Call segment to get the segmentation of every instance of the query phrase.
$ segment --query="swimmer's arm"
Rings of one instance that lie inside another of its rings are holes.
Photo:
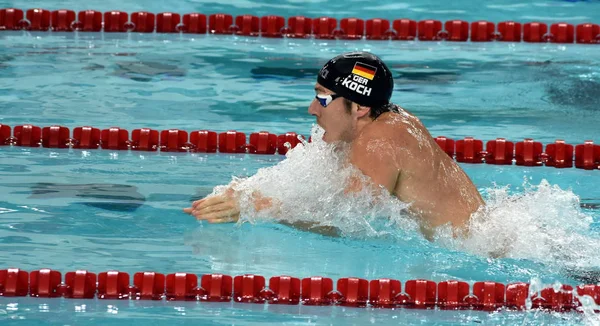
[[[234,190],[231,188],[221,195],[210,196],[192,203],[192,207],[184,209],[184,212],[194,216],[198,220],[205,220],[211,223],[221,223],[238,222],[240,215],[240,209],[238,197]],[[302,230],[329,236],[339,236],[339,232],[335,227],[327,226],[319,226],[312,222],[300,221],[291,222],[283,220],[279,202],[278,202],[255,191],[252,196],[254,207],[256,211],[270,210],[270,215],[277,219],[279,223]]]
[[[270,209],[270,215],[276,218],[280,224],[292,227],[301,230],[315,233],[328,236],[339,236],[339,232],[338,229],[332,226],[320,226],[313,222],[305,221],[296,221],[292,222],[288,221],[283,218],[279,203],[271,198],[262,196],[259,192],[253,192],[254,207],[256,211],[261,211],[266,209]]]
[[[239,220],[241,210],[239,198],[239,194],[231,187],[221,194],[209,196],[193,202],[191,207],[185,208],[184,212],[193,216],[198,220],[205,220],[211,223],[223,223],[236,222]],[[255,211],[261,211],[271,209],[271,215],[277,215],[279,211],[279,205],[271,198],[262,196],[257,190],[252,195]]]

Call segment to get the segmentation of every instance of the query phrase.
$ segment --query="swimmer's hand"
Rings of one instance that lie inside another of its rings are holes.
[[[237,222],[240,217],[240,208],[238,200],[233,191],[226,191],[224,194],[211,196],[193,202],[191,207],[184,209],[184,212],[193,216],[198,220],[205,220],[211,223],[228,223]]]

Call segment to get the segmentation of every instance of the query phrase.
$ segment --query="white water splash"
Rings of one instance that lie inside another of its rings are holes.
[[[285,160],[274,166],[260,169],[256,174],[248,178],[236,178],[228,185],[215,188],[214,193],[222,193],[229,187],[233,187],[241,196],[242,220],[254,223],[259,221],[276,219],[291,222],[307,222],[320,226],[333,226],[345,235],[361,235],[371,236],[388,234],[392,224],[394,229],[417,230],[417,223],[405,212],[408,205],[389,195],[379,195],[377,189],[365,186],[360,192],[348,194],[344,192],[351,177],[359,177],[364,184],[368,184],[366,177],[347,163],[348,148],[344,143],[328,144],[322,140],[324,130],[316,125],[311,132],[312,142],[304,142],[287,152]],[[261,196],[273,199],[276,208],[257,211],[254,206],[254,195],[257,191]]]
[[[213,194],[221,193],[231,186],[241,194],[242,221],[257,222],[276,219],[292,222],[302,221],[337,228],[343,235],[378,236],[391,234],[404,240],[422,238],[416,221],[407,212],[408,205],[389,195],[377,195],[375,189],[368,187],[357,193],[349,194],[343,193],[350,178],[357,175],[368,181],[358,170],[347,164],[347,148],[342,144],[328,144],[322,141],[324,131],[316,125],[312,132],[312,143],[302,143],[287,153],[286,159],[274,166],[261,169],[253,176],[246,178],[235,178],[229,185],[216,187]],[[555,265],[561,269],[579,271],[600,270],[600,237],[591,235],[590,226],[593,221],[592,217],[581,211],[579,198],[574,193],[543,181],[538,185],[523,184],[525,189],[521,194],[511,195],[507,187],[486,189],[486,207],[473,215],[470,226],[470,235],[466,238],[453,238],[449,229],[440,228],[436,242],[440,245],[482,256],[528,259]],[[254,207],[254,196],[257,192],[274,200],[276,209],[256,211]]]
[[[453,246],[469,252],[485,256],[489,255],[521,259],[529,259],[555,265],[563,270],[586,271],[600,271],[600,238],[589,230],[594,219],[581,210],[579,197],[571,191],[563,189],[544,180],[538,185],[531,185],[525,182],[523,193],[510,195],[508,187],[487,189],[486,207],[471,218],[469,238],[451,241]]]

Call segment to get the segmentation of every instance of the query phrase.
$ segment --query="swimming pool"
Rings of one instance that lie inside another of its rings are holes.
[[[22,124],[107,127],[117,126],[131,131],[138,128],[256,132],[263,129],[276,134],[294,131],[308,136],[313,120],[306,112],[317,70],[332,55],[353,49],[370,50],[383,57],[395,73],[396,92],[392,100],[418,115],[433,134],[460,139],[468,135],[487,141],[501,136],[517,142],[528,136],[547,145],[559,138],[576,145],[590,138],[599,143],[597,95],[600,91],[597,45],[573,45],[506,43],[452,43],[290,40],[220,36],[65,34],[3,32],[0,56],[0,123],[13,126]],[[513,282],[580,283],[564,267],[597,269],[598,227],[600,196],[598,171],[552,168],[462,164],[483,194],[502,203],[503,191],[493,192],[494,185],[512,187],[506,192],[529,194],[506,214],[508,229],[515,229],[520,216],[546,229],[542,232],[521,235],[511,258],[490,260],[473,253],[487,244],[479,239],[464,251],[425,241],[415,232],[403,230],[382,237],[365,233],[334,239],[269,223],[233,225],[201,225],[180,211],[192,200],[209,194],[215,186],[228,183],[232,175],[245,176],[281,161],[283,156],[267,155],[180,153],[0,147],[1,266],[32,271],[47,267],[63,272],[85,269],[97,273],[113,269],[132,274],[139,271],[207,273],[275,275],[287,274],[301,278],[319,275],[336,279],[344,277],[412,279]],[[278,306],[229,303],[1,298],[0,318],[61,323],[182,323],[193,319],[215,324],[292,323],[302,324],[357,323],[413,324],[420,323],[562,323],[595,322],[589,315],[524,312],[501,312],[357,309],[340,307]],[[406,8],[411,18],[461,19],[522,20],[559,17],[572,23],[599,22],[597,2],[550,2],[530,5],[505,2],[471,12],[464,3],[454,3],[442,10],[427,2],[418,5],[386,4],[372,11],[391,20],[393,11]],[[260,4],[240,1],[235,6],[215,5],[210,12],[290,15],[289,10],[300,10],[308,16],[322,13],[321,2],[304,6],[292,1]],[[96,10],[207,11],[208,5],[189,1],[165,9],[162,3],[149,4],[91,3]],[[340,10],[340,3],[326,5],[337,18],[362,12],[357,9]],[[30,8],[30,3],[0,2],[0,7]],[[547,235],[559,240],[549,247],[536,242]],[[60,5],[76,10],[85,9],[72,2]]]

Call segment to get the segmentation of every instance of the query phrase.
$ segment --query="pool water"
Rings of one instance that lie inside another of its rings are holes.
[[[532,221],[547,229],[518,237],[520,246],[506,259],[488,259],[475,250],[487,244],[479,239],[464,250],[423,239],[417,232],[393,231],[390,236],[361,234],[337,238],[302,232],[270,221],[238,226],[200,224],[180,210],[192,201],[211,193],[214,187],[229,183],[232,176],[251,176],[261,168],[275,166],[284,156],[171,153],[0,147],[0,268],[16,267],[30,271],[46,267],[65,272],[83,268],[97,273],[111,269],[132,273],[140,271],[208,273],[310,276],[413,279],[518,282],[581,284],[577,268],[599,271],[600,171],[460,164],[488,200],[502,202],[502,195],[526,194],[518,206],[510,206],[504,229],[529,231],[517,221]],[[107,127],[170,129],[285,133],[291,130],[308,136],[314,119],[305,112],[312,98],[316,72],[330,57],[349,50],[369,50],[381,56],[392,69],[396,86],[393,101],[420,117],[433,136],[442,135],[456,139],[471,136],[487,141],[501,136],[517,142],[528,136],[547,145],[560,138],[574,145],[590,139],[600,142],[600,106],[600,58],[597,46],[544,44],[383,42],[353,41],[277,40],[223,36],[127,35],[1,32],[0,41],[0,124],[15,126],[21,124]],[[194,319],[204,324],[472,324],[558,324],[599,323],[595,316],[574,313],[442,311],[357,309],[338,307],[283,307],[263,305],[13,298],[0,299],[0,319],[5,325],[23,320],[61,324],[178,324]],[[163,3],[92,1],[88,6],[97,10],[211,12],[293,15],[297,14],[394,18],[397,12],[414,19],[521,20],[543,19],[549,23],[562,19],[572,23],[600,22],[600,2],[547,1],[531,4],[503,1],[477,8],[465,2],[450,2],[442,9],[433,0],[410,4],[388,2],[373,8],[358,0],[351,9],[340,3],[287,1],[269,2],[236,1],[229,5],[186,0],[169,6]],[[85,10],[79,3],[64,1],[58,4],[40,3],[43,8]],[[0,7],[30,8],[33,4],[20,1],[0,1]],[[552,248],[559,254],[547,255]]]

